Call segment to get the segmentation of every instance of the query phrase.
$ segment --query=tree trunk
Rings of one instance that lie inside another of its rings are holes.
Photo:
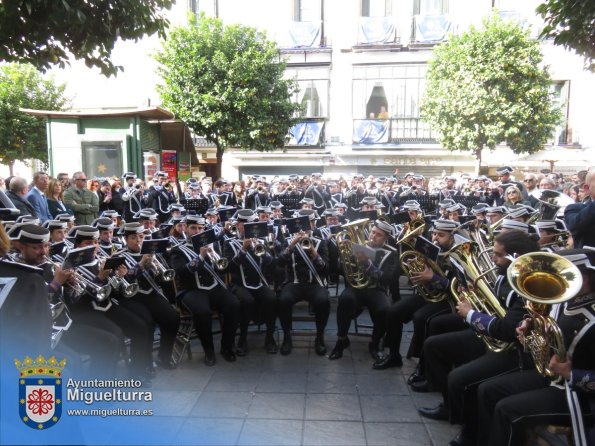
[[[478,175],[481,173],[482,163],[482,148],[479,148],[475,150],[474,154],[476,159],[475,174]]]
[[[217,179],[221,178],[222,164],[222,159],[224,151],[223,147],[218,143],[216,143],[217,150],[216,155],[217,162],[216,167],[214,172],[213,181],[214,183]]]
[[[9,175],[12,176],[14,176],[14,165],[15,161],[13,160],[8,162],[9,171]]]

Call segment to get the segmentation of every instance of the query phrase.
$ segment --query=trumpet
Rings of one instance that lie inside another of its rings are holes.
[[[120,291],[125,298],[133,297],[137,293],[139,288],[137,283],[130,283],[124,278],[113,274],[108,278],[108,282],[112,288],[112,289],[116,289]]]
[[[74,274],[73,281],[66,284],[68,287],[72,288],[77,297],[82,295],[86,292],[89,292],[98,303],[106,301],[111,293],[111,287],[109,284],[104,286],[99,285],[93,282],[93,274],[89,271],[82,267],[79,267],[79,270],[75,270]],[[62,266],[53,260],[49,256],[45,256],[45,261],[52,266],[52,271],[54,274],[56,266]],[[59,261],[64,259],[58,257]],[[112,305],[110,304],[107,308]]]
[[[210,259],[212,264],[215,265],[216,269],[220,271],[227,269],[229,262],[227,258],[221,257],[211,246],[208,248],[207,255],[208,255]]]
[[[252,240],[251,238],[251,246],[254,252],[254,255],[258,257],[264,256],[266,253],[266,248],[264,244],[253,238]]]
[[[299,243],[302,249],[307,250],[309,250],[314,244],[311,238],[307,237],[300,239]]]
[[[154,271],[159,278],[164,281],[169,282],[173,281],[175,275],[175,271],[166,267],[166,263],[163,259],[159,254],[155,254],[155,255],[151,257],[151,266]]]

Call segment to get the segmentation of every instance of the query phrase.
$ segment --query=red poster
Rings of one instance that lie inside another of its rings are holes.
[[[168,174],[168,178],[173,179],[177,179],[177,155],[176,151],[168,150],[162,150],[162,170]]]

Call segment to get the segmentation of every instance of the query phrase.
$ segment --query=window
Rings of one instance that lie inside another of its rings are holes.
[[[300,117],[309,118],[321,118],[328,117],[328,96],[329,82],[326,78],[319,80],[304,80],[298,81],[299,91],[294,100],[301,105]]]
[[[115,176],[120,177],[122,174],[122,141],[99,141],[97,142],[82,142],[83,160],[83,170],[90,178],[99,177],[108,177]]]
[[[391,15],[390,7],[391,3],[390,0],[361,0],[361,17],[385,17]]]
[[[353,95],[353,118],[370,118],[372,112],[376,118],[382,106],[386,106],[386,112],[390,118],[419,118],[419,105],[425,86],[426,65],[398,65],[396,66],[367,66],[354,68]]]
[[[197,16],[202,12],[208,17],[218,17],[218,0],[188,0],[188,9],[192,12]]]
[[[321,20],[321,0],[294,0],[294,21],[303,22],[315,22]]]
[[[554,106],[556,106],[561,110],[562,118],[562,122],[557,126],[555,130],[553,143],[556,145],[572,144],[572,136],[569,134],[568,125],[569,99],[570,81],[566,80],[567,81],[557,81],[553,82],[550,89]]]
[[[439,15],[448,13],[448,0],[414,0],[414,15]]]

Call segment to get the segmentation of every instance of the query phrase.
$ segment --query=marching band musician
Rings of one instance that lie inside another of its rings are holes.
[[[444,402],[433,408],[423,408],[417,409],[421,415],[428,418],[445,420],[450,419],[451,423],[464,424],[461,432],[448,445],[455,446],[476,444],[477,428],[477,385],[485,380],[504,373],[533,368],[533,362],[529,354],[524,353],[514,345],[509,349],[498,352],[486,349],[486,345],[476,334],[481,334],[500,341],[509,342],[516,342],[516,327],[523,319],[525,313],[524,302],[511,288],[506,276],[507,269],[511,262],[511,258],[531,252],[539,251],[539,245],[528,234],[521,231],[512,230],[496,236],[493,249],[493,262],[498,268],[498,277],[494,294],[506,312],[503,318],[474,310],[468,301],[461,299],[457,305],[457,312],[469,325],[469,329],[452,332],[429,337],[424,344],[424,354],[427,378],[433,388],[442,392]]]
[[[145,231],[149,232],[149,235],[157,230],[156,224],[159,218],[158,214],[154,209],[150,208],[145,208],[135,215],[136,220],[143,225]]]
[[[149,188],[147,197],[148,203],[155,211],[158,215],[159,221],[163,223],[169,218],[169,209],[170,205],[176,202],[175,196],[171,185],[168,181],[168,177],[167,172],[159,171],[154,174],[153,178],[154,184]]]
[[[287,283],[282,286],[279,298],[279,318],[284,334],[282,345],[279,352],[283,355],[289,355],[292,350],[292,311],[294,304],[301,300],[307,300],[315,313],[316,325],[315,352],[321,356],[327,352],[324,340],[324,332],[330,313],[330,305],[328,293],[323,283],[328,271],[328,250],[326,242],[311,235],[311,231],[301,231],[288,240],[288,245],[280,254],[278,260],[279,265],[285,267]],[[315,211],[311,210],[308,216],[312,225],[315,219]]]
[[[398,269],[396,250],[387,243],[389,238],[393,236],[393,227],[387,222],[377,219],[369,232],[367,247],[375,252],[374,259],[368,257],[366,253],[362,252],[355,254],[358,259],[365,267],[366,275],[373,280],[367,288],[357,289],[347,286],[339,298],[337,311],[338,341],[328,357],[332,360],[341,358],[345,349],[351,344],[347,335],[352,320],[356,317],[358,310],[365,306],[368,308],[373,324],[372,339],[368,347],[373,359],[378,360],[380,342],[386,331],[386,313],[389,307],[388,290]]]
[[[99,229],[99,245],[100,249],[106,253],[108,257],[114,252],[122,249],[122,244],[119,239],[113,237],[114,229],[115,226],[113,220],[110,218],[102,217],[104,218],[99,218],[93,221],[92,226],[93,226]]]
[[[534,226],[539,237],[538,242],[543,251],[555,252],[564,248],[564,240],[560,239],[560,231],[556,225],[556,221],[550,220],[541,220],[536,222]]]
[[[338,212],[333,208],[328,208],[322,213],[325,218],[326,225],[320,227],[314,231],[314,235],[326,241],[327,243],[329,254],[329,263],[328,274],[330,282],[334,283],[338,283],[340,271],[339,253],[335,236],[332,228],[339,226]]]
[[[434,316],[448,311],[450,307],[446,299],[439,302],[428,302],[421,296],[416,293],[414,295],[394,303],[388,308],[386,325],[387,329],[386,344],[389,349],[389,355],[378,359],[372,366],[377,370],[402,366],[402,358],[399,351],[402,337],[404,323],[414,320],[414,334],[411,347],[411,356],[419,357],[425,336],[427,321]],[[434,225],[432,233],[432,242],[445,252],[454,246],[455,242],[454,233],[460,225],[455,221],[439,219],[434,221]],[[448,277],[439,276],[426,264],[425,269],[421,272],[412,271],[410,279],[414,286],[425,286],[437,290],[447,290],[449,281]],[[424,378],[422,373],[419,369],[412,376],[410,382],[423,382]],[[449,272],[445,264],[439,264],[443,271]]]
[[[171,229],[168,235],[172,243],[172,249],[176,244],[182,243],[186,241],[186,216],[172,216],[170,222],[172,225]]]
[[[50,244],[60,243],[65,241],[66,237],[67,229],[67,223],[57,220],[48,220],[45,225],[50,233],[50,238],[49,240]]]
[[[235,296],[230,292],[211,259],[208,246],[201,247],[199,253],[194,252],[191,237],[204,231],[205,227],[205,219],[196,215],[186,215],[187,242],[176,247],[170,252],[171,264],[179,281],[177,301],[185,308],[192,313],[196,329],[202,345],[205,355],[204,361],[207,366],[214,366],[216,362],[212,331],[212,311],[216,310],[222,314],[222,327],[221,354],[226,361],[231,362],[236,360],[234,349],[234,339],[239,319],[239,303]]]
[[[127,277],[136,280],[138,287],[138,292],[131,297],[119,300],[120,305],[133,310],[150,324],[151,329],[150,338],[152,342],[154,326],[158,324],[160,331],[160,344],[156,363],[160,368],[171,369],[177,367],[172,360],[173,347],[180,322],[180,316],[172,306],[160,287],[159,282],[166,279],[156,271],[155,262],[160,262],[156,254],[141,254],[142,245],[145,238],[144,229],[140,223],[127,223],[120,229],[125,241],[126,247],[116,254],[125,257],[130,270]],[[161,266],[167,269],[167,264]],[[154,365],[151,360],[150,368]]]
[[[534,370],[520,371],[493,378],[480,384],[478,390],[479,412],[479,444],[502,446],[518,444],[524,440],[523,428],[540,424],[572,425],[575,445],[595,444],[595,432],[592,419],[595,406],[595,356],[594,343],[595,329],[595,248],[560,250],[556,253],[569,260],[580,269],[583,284],[577,295],[560,304],[555,304],[550,312],[561,330],[567,354],[563,360],[557,354],[551,357],[548,367],[555,375],[548,379]],[[517,333],[524,335],[530,318],[517,329]],[[586,416],[582,419],[581,415],[591,413],[590,417]]]
[[[231,275],[231,290],[237,297],[240,303],[240,331],[235,353],[239,356],[245,356],[247,352],[247,336],[248,326],[251,320],[258,321],[258,308],[260,308],[266,327],[265,344],[265,350],[272,354],[277,353],[278,347],[274,338],[275,322],[277,315],[277,298],[274,292],[269,286],[266,276],[266,270],[273,266],[274,258],[268,248],[263,248],[263,255],[257,255],[255,251],[256,243],[266,247],[267,239],[256,239],[246,238],[244,223],[255,221],[254,211],[247,209],[238,211],[237,216],[237,238],[230,238],[225,241],[224,250],[224,257],[230,260],[229,270]],[[263,214],[262,209],[259,215]]]
[[[123,176],[126,185],[119,190],[124,203],[123,210],[123,219],[128,222],[132,222],[135,215],[145,207],[146,201],[144,197],[144,186],[141,184],[135,184],[137,176],[134,172],[126,172]]]
[[[54,328],[58,323],[62,332],[57,344],[51,347],[57,351],[68,356],[78,365],[78,353],[88,354],[90,358],[89,370],[96,376],[114,376],[120,350],[124,336],[117,326],[111,332],[106,324],[101,328],[85,323],[83,319],[77,318],[69,324],[69,311],[66,306],[58,316],[49,314],[50,305],[64,305],[62,286],[73,279],[73,270],[62,270],[58,264],[54,267],[46,262],[48,252],[49,230],[33,225],[26,224],[19,227],[13,234],[19,253],[7,266],[2,260],[2,269],[24,267],[23,273],[33,273],[33,275],[23,275],[27,280],[17,284],[22,296],[34,296],[28,292],[36,288],[36,277],[43,277],[46,283],[44,300],[26,299],[27,311],[33,317],[26,320],[36,320],[36,327],[27,325],[18,327],[21,333],[18,343],[21,349],[28,338],[39,338],[44,337],[46,342],[50,340],[46,321],[48,316],[54,318]],[[14,311],[10,319],[2,320],[13,327],[15,319],[24,322],[15,306],[2,309],[8,313]],[[17,278],[22,274],[16,273]]]
[[[105,329],[112,333],[116,333],[123,343],[122,331],[131,341],[130,348],[130,371],[133,376],[142,378],[148,386],[152,375],[149,368],[151,364],[152,332],[147,322],[139,314],[139,307],[133,308],[127,308],[113,303],[109,297],[103,302],[97,302],[94,293],[87,288],[82,295],[77,295],[72,288],[67,287],[66,301],[73,315],[73,319],[100,329]],[[73,228],[69,234],[74,237],[74,249],[90,246],[98,247],[99,229],[89,226],[78,226]],[[112,272],[101,268],[96,257],[91,263],[82,266],[94,276],[93,282],[99,286],[106,286],[108,277]],[[122,278],[127,272],[126,267],[122,265],[115,273]]]

